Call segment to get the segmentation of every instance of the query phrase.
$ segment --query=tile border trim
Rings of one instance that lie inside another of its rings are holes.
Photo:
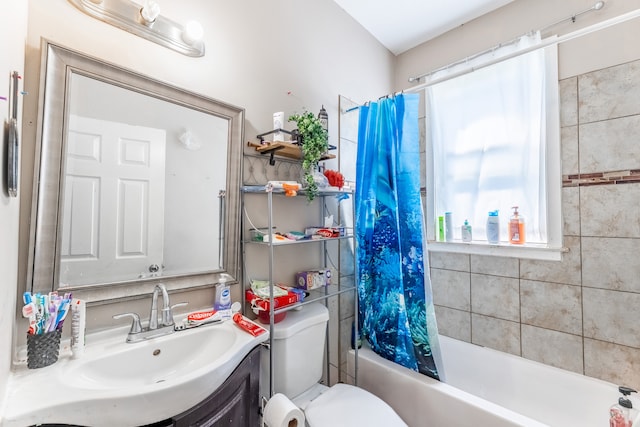
[[[619,184],[640,183],[640,169],[634,169],[632,170],[613,171],[579,174],[573,174],[563,175],[562,183],[562,187],[574,187],[585,186],[602,185]]]

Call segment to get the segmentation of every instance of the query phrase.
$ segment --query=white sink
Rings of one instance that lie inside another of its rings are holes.
[[[248,353],[258,344],[268,339],[268,332],[254,338],[230,321],[221,324],[207,325],[136,343],[125,343],[127,329],[87,336],[87,344],[83,358],[72,360],[67,347],[63,348],[58,362],[48,367],[31,370],[21,367],[14,372],[10,381],[2,426],[24,426],[42,423],[59,423],[96,426],[136,426],[153,423],[181,413],[205,399],[225,381]]]
[[[98,355],[94,358],[82,358],[73,369],[74,383],[79,387],[94,389],[106,389],[143,386],[181,379],[204,367],[209,367],[222,357],[233,345],[238,335],[237,328],[226,328],[221,325],[208,325],[195,329],[177,332],[170,335],[132,344],[116,345],[117,348],[106,348],[103,355]]]

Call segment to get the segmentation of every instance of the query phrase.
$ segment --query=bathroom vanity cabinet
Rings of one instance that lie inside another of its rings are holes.
[[[261,354],[259,345],[248,354],[225,382],[207,398],[195,406],[169,419],[146,425],[142,427],[191,427],[195,426],[226,427],[256,427],[260,425],[259,402],[260,359]],[[40,424],[39,427],[74,427],[67,424]],[[96,414],[96,421],[100,420],[99,424],[104,425],[108,415],[104,414]],[[180,395],[175,397],[180,400]]]
[[[352,227],[335,226],[335,223],[342,223],[345,218],[340,218],[338,199],[344,197],[353,198],[353,192],[334,189],[320,190],[315,200],[310,205],[303,189],[294,196],[286,195],[284,190],[268,185],[246,186],[242,187],[243,213],[242,239],[243,255],[243,281],[245,290],[250,288],[252,279],[267,280],[270,285],[279,284],[292,287],[303,285],[297,273],[303,271],[331,271],[330,285],[306,289],[304,301],[278,308],[271,293],[269,300],[269,312],[264,314],[261,320],[269,325],[270,332],[269,346],[273,345],[274,325],[283,314],[310,303],[320,301],[328,305],[330,297],[336,297],[344,293],[355,293],[355,285],[352,255],[349,261],[345,261],[340,253],[354,253],[355,240]],[[303,232],[307,228],[322,228],[324,218],[332,209],[334,217],[334,236],[326,237],[316,235],[312,238],[298,236],[299,240],[277,240],[271,237],[265,239],[264,236],[272,233],[255,235],[258,229],[263,233],[269,230],[283,234],[293,231]],[[273,370],[273,361],[269,352],[270,380],[269,394],[273,394],[273,376],[279,374]],[[327,383],[331,382],[328,376],[330,371],[329,347],[332,340],[327,339],[326,354]],[[253,308],[243,301],[247,314]],[[255,277],[257,270],[265,275],[259,277]],[[346,213],[352,217],[353,212]],[[263,319],[268,315],[268,321]]]

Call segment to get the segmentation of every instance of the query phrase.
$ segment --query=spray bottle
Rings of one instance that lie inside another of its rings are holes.
[[[512,244],[525,244],[525,225],[524,218],[519,214],[518,209],[518,205],[511,208],[515,210],[510,218],[509,225],[509,242]]]

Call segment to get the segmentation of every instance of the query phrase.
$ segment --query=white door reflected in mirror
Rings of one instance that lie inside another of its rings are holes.
[[[62,287],[123,280],[149,276],[149,265],[162,265],[163,256],[166,130],[82,117],[72,115],[69,119],[69,124],[63,217],[60,283]]]

